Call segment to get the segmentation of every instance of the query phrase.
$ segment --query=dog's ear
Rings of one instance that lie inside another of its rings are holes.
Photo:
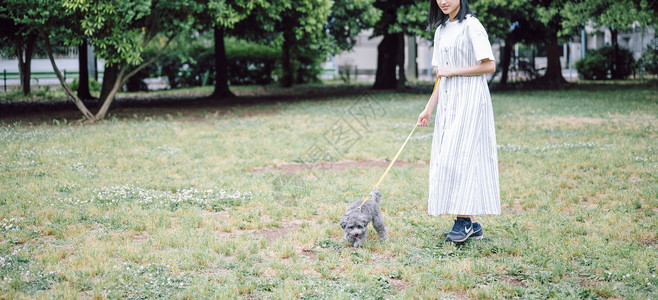
[[[342,229],[346,229],[345,228],[347,224],[346,223],[345,217],[342,217],[340,221],[340,225]]]

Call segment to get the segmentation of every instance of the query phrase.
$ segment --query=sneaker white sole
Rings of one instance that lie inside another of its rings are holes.
[[[470,238],[472,234],[473,233],[469,234],[464,238],[459,240],[454,240],[447,238],[448,241],[450,241],[458,243],[464,242],[469,239],[469,236]]]

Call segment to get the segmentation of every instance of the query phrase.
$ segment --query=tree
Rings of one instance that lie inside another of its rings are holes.
[[[546,30],[542,23],[538,22],[535,14],[535,10],[528,9],[530,0],[485,0],[474,2],[472,6],[474,12],[487,31],[490,36],[494,36],[504,40],[504,45],[501,51],[501,55],[498,69],[501,71],[500,85],[505,85],[507,82],[512,51],[515,44],[521,42],[528,44],[535,44],[543,42]]]
[[[330,52],[336,54],[343,51],[352,49],[356,43],[356,37],[362,30],[373,27],[381,17],[382,12],[373,6],[375,0],[334,0],[326,25],[328,36],[332,39]]]
[[[235,96],[230,90],[228,84],[228,76],[226,52],[224,41],[227,30],[232,29],[235,24],[245,19],[256,7],[268,5],[266,1],[236,1],[215,0],[207,2],[207,9],[202,10],[196,17],[197,30],[205,31],[212,28],[215,47],[215,87],[211,97],[219,99]]]
[[[610,30],[612,46],[614,50],[613,54],[612,69],[611,75],[613,79],[622,79],[623,75],[620,71],[621,57],[617,38],[619,30],[626,30],[631,27],[636,21],[641,26],[646,26],[650,24],[654,24],[656,14],[655,7],[657,1],[639,0],[580,0],[582,1],[568,2],[565,6],[565,14],[567,17],[563,22],[564,32],[571,33],[577,31],[583,28],[584,24],[590,22],[595,26],[605,26]]]
[[[374,89],[388,89],[395,88],[399,90],[404,88],[405,83],[404,64],[404,34],[418,35],[422,35],[429,38],[432,35],[424,30],[427,24],[427,2],[418,0],[399,0],[395,1],[387,0],[377,0],[374,6],[382,11],[382,16],[374,27],[374,32],[373,36],[384,36],[378,47],[378,55],[377,68],[375,82],[373,86]],[[398,74],[395,73],[397,68]]]
[[[303,52],[307,53],[306,57],[313,57],[323,59],[327,45],[326,36],[323,29],[330,12],[332,0],[298,0],[294,2],[282,1],[279,4],[282,9],[275,25],[275,30],[281,33],[283,39],[281,47],[282,51],[281,62],[282,72],[280,80],[281,87],[291,87],[295,81],[295,74],[298,70],[299,66],[295,66],[294,61],[303,58]]]
[[[544,24],[545,31],[544,40],[544,44],[546,48],[547,62],[547,67],[543,79],[544,83],[549,87],[557,87],[567,82],[562,75],[562,69],[560,61],[560,38],[564,33],[562,26],[564,6],[568,1],[564,0],[534,0],[530,3],[532,7],[536,7],[537,16],[537,20]]]
[[[83,43],[78,46],[79,72],[79,82],[77,94],[81,100],[89,100],[93,99],[89,87],[89,79],[88,56],[88,43],[86,39],[83,39]]]
[[[30,91],[31,61],[40,28],[39,26],[42,19],[38,17],[42,9],[39,5],[39,0],[5,0],[0,8],[0,44],[11,45],[12,54],[16,56],[18,60],[21,89],[24,95],[29,95]]]
[[[90,123],[105,117],[116,94],[129,78],[156,60],[159,54],[147,60],[142,55],[144,48],[151,43],[159,44],[161,54],[166,49],[170,41],[178,34],[191,28],[191,16],[198,8],[195,2],[190,0],[165,1],[161,0],[143,0],[139,1],[117,0],[100,2],[77,0],[42,0],[45,7],[58,8],[42,15],[47,29],[44,35],[50,60],[66,92]],[[108,66],[115,68],[117,77],[112,80],[104,79],[110,81],[112,87],[107,94],[101,94],[101,107],[95,115],[91,113],[80,99],[68,87],[55,63],[51,49],[50,41],[55,34],[67,36],[70,45],[80,45],[83,38],[89,37],[96,50],[97,56],[105,58]],[[81,19],[74,18],[81,15]]]
[[[253,8],[248,11],[243,9],[238,21],[231,26],[225,26],[225,34],[247,40],[270,45],[272,47],[281,48],[281,73],[279,79],[281,85],[287,87],[313,79],[318,71],[317,67],[325,58],[327,53],[338,53],[342,50],[349,50],[355,45],[355,38],[362,29],[371,27],[380,16],[380,12],[372,6],[373,0],[335,0],[332,6],[332,1],[324,0],[299,0],[295,1],[278,0],[274,1],[257,1],[253,3]],[[233,9],[235,15],[237,16],[237,9]]]

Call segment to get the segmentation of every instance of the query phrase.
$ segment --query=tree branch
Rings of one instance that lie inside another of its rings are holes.
[[[132,71],[127,74],[122,80],[121,85],[125,84],[126,81],[131,77],[135,75],[135,74],[154,62],[157,61],[173,39],[174,39],[174,36],[171,36],[166,43],[159,51],[155,57],[144,63],[139,66]]]
[[[75,94],[66,83],[60,71],[55,62],[52,52],[52,50],[48,36],[43,35],[45,40],[47,53],[53,68],[60,82],[66,93],[73,101],[78,108],[89,121],[92,122],[97,121],[93,114],[89,111],[81,100]]]

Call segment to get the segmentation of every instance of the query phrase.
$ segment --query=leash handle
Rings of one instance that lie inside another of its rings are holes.
[[[412,135],[418,126],[418,124],[416,124],[396,154],[379,180],[374,187],[374,189],[378,189],[381,184],[391,168],[396,161]],[[439,82],[441,78],[437,76],[431,97],[426,105],[426,111],[429,106],[432,100]],[[359,207],[359,209],[368,201],[369,197],[367,195]]]

